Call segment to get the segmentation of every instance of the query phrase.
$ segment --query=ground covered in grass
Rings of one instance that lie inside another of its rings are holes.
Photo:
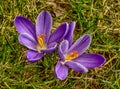
[[[0,0],[0,89],[120,89],[120,1],[118,0]],[[57,51],[52,54],[47,54],[43,59],[36,63],[31,63],[26,60],[25,52],[27,49],[18,43],[18,34],[14,25],[14,18],[18,15],[24,16],[30,19],[35,23],[37,16],[42,10],[47,10],[52,14],[53,20],[53,30],[57,27],[63,22],[67,22],[76,21],[76,27],[74,33],[75,37],[74,40],[75,40],[81,36],[86,33],[91,35],[93,39],[90,48],[86,51],[89,53],[100,53],[100,54],[105,56],[106,60],[106,63],[101,67],[94,69],[90,69],[88,73],[83,74],[76,72],[72,70],[69,70],[69,74],[67,78],[63,81],[61,81],[55,78],[54,73],[54,67],[58,58],[57,53],[58,55]]]

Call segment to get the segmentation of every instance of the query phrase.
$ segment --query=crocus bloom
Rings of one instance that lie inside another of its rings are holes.
[[[105,58],[99,54],[83,54],[88,48],[91,42],[91,38],[90,35],[86,34],[84,35],[80,38],[73,44],[72,45],[73,35],[73,31],[75,26],[75,22],[73,22],[69,24],[68,32],[65,37],[65,41],[64,39],[59,46],[59,47],[58,51],[60,56],[60,59],[57,63],[55,67],[55,71],[54,69],[55,74],[58,79],[63,80],[67,77],[68,73],[68,67],[71,68],[76,71],[79,72],[83,73],[88,72],[88,68],[93,68],[98,67],[104,64],[105,60]]]
[[[56,49],[57,45],[57,42],[61,41],[64,36],[65,35],[67,31],[68,25],[67,23],[64,23],[61,25],[51,34],[50,33],[52,25],[52,18],[49,12],[47,11],[42,11],[38,16],[36,22],[36,26],[28,19],[26,18],[21,16],[17,16],[15,19],[14,23],[16,27],[16,28],[20,35],[19,35],[18,39],[20,44],[24,45],[25,46],[30,49],[26,52],[26,54],[28,61],[33,62],[35,62],[42,58],[44,55],[44,53],[49,52],[47,53],[52,52]]]

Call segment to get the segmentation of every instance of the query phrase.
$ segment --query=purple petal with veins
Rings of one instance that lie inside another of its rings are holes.
[[[35,38],[32,38],[34,37],[26,33],[22,34],[20,34],[18,38],[20,44],[24,45],[25,46],[30,49],[34,50],[38,50],[36,48],[37,44],[37,40],[36,42]]]
[[[29,62],[36,62],[41,59],[44,55],[43,53],[39,53],[35,51],[31,50],[28,50],[26,53],[27,58]]]
[[[75,26],[76,23],[75,22],[71,22],[68,27],[68,29],[67,33],[64,38],[64,39],[69,41],[69,46],[71,46],[73,41],[73,33]]]
[[[64,64],[66,65],[74,70],[78,72],[84,73],[88,72],[88,69],[83,65],[78,62],[73,61],[69,61]]]
[[[91,36],[87,34],[86,34],[81,37],[69,48],[68,53],[75,51],[77,51],[79,54],[80,55],[84,53],[88,48],[90,46],[91,40]]]
[[[74,59],[74,61],[79,63],[83,65],[88,68],[93,68],[98,67],[104,64],[105,63],[105,59],[102,55],[98,54],[84,54],[78,57],[79,58]]]
[[[46,35],[45,38],[46,43],[47,42],[49,38],[52,25],[52,18],[49,12],[47,11],[42,11],[38,16],[36,22],[36,35],[39,36],[41,34],[45,34]]]
[[[49,39],[49,43],[56,42],[60,42],[62,40],[66,33],[68,28],[68,24],[66,23],[64,23],[60,25],[51,35]]]
[[[16,16],[14,23],[18,32],[21,34],[25,34],[24,33],[28,34],[32,36],[36,39],[35,27],[33,23],[28,19],[24,17],[20,16]]]
[[[56,77],[61,80],[63,80],[67,77],[68,73],[68,68],[64,65],[60,63],[62,62],[58,61],[55,67],[55,68],[54,72]]]
[[[62,61],[63,60],[64,62],[65,59],[64,54],[66,54],[67,50],[68,52],[69,42],[67,40],[63,40],[59,46],[58,51],[59,55]]]

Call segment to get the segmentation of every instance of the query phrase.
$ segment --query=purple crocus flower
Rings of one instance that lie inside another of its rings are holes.
[[[87,34],[84,35],[80,38],[73,44],[72,45],[73,37],[73,31],[75,26],[75,22],[73,22],[69,24],[68,32],[65,37],[65,41],[64,39],[59,46],[59,47],[58,51],[60,56],[60,60],[57,63],[55,67],[55,71],[54,69],[55,74],[58,79],[63,80],[67,77],[68,73],[68,67],[71,68],[76,71],[79,72],[83,73],[88,72],[88,68],[93,68],[98,67],[104,64],[105,60],[105,59],[102,55],[98,54],[83,54],[88,48],[90,46],[91,40],[91,36]]]
[[[26,54],[28,61],[33,62],[35,62],[42,58],[44,56],[44,52],[45,53],[53,52],[56,48],[57,46],[57,42],[61,41],[66,33],[67,32],[68,24],[66,23],[64,23],[61,25],[51,34],[50,33],[52,25],[52,18],[49,12],[47,11],[42,11],[38,16],[36,22],[36,26],[34,26],[34,24],[28,19],[21,16],[17,16],[15,19],[14,23],[16,27],[16,28],[20,35],[19,35],[18,39],[20,44],[24,45],[25,46],[30,49],[26,52]]]

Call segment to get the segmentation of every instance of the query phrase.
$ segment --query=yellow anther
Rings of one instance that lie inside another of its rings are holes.
[[[67,59],[65,60],[71,60],[77,58],[79,55],[77,51],[74,51],[72,52],[68,54],[67,54],[65,58]]]
[[[38,36],[38,43],[41,48],[44,46],[44,40],[43,39],[45,38],[45,34],[42,34]]]

